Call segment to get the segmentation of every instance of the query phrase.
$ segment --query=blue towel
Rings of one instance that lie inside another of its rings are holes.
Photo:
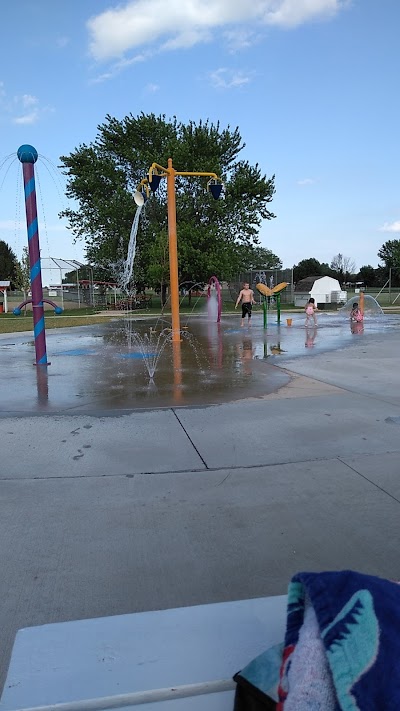
[[[398,583],[351,571],[340,572],[298,573],[289,584],[286,633],[283,647],[271,648],[248,664],[235,678],[238,683],[236,710],[269,709],[271,700],[277,701],[276,711],[400,711],[400,587]]]
[[[318,636],[322,652],[321,667],[327,668],[326,688],[331,685],[333,692],[333,704],[330,708],[346,711],[397,711],[400,707],[400,587],[397,583],[351,571],[342,572],[298,573],[289,584],[288,597],[287,625],[279,691],[279,711],[291,708],[290,695],[294,693],[290,679],[295,662],[296,648],[300,648],[308,609],[311,609],[318,629]],[[307,664],[307,645],[310,641],[307,636],[303,653],[303,665]],[[314,673],[318,678],[318,670],[314,665]],[[308,676],[308,687],[313,686]]]

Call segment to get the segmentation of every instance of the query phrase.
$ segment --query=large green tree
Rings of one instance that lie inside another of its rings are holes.
[[[11,280],[11,287],[14,288],[16,278],[17,274],[17,268],[18,262],[17,258],[15,254],[9,245],[4,241],[0,239],[0,280]]]
[[[300,261],[293,269],[293,278],[295,283],[305,278],[312,276],[318,276],[323,275],[323,265],[315,258],[308,258]]]
[[[17,261],[16,268],[15,281],[14,281],[16,289],[22,291],[25,299],[26,299],[31,286],[30,271],[30,267],[28,247],[24,247],[22,251],[22,256],[21,261]]]
[[[400,240],[387,240],[378,251],[378,256],[382,263],[376,271],[377,275],[376,283],[382,286],[390,279],[391,286],[400,286]]]
[[[180,281],[189,284],[206,281],[212,273],[223,279],[228,279],[245,267],[243,259],[258,245],[258,234],[261,222],[275,217],[269,208],[274,192],[274,176],[266,178],[258,164],[252,165],[240,155],[244,145],[238,129],[223,128],[208,121],[181,123],[176,118],[169,120],[164,115],[142,114],[136,117],[130,115],[121,120],[107,116],[105,122],[99,126],[96,139],[89,145],[82,144],[68,156],[62,156],[61,160],[67,177],[67,196],[76,200],[77,209],[68,208],[61,214],[67,218],[74,237],[85,239],[87,259],[94,265],[103,266],[116,262],[125,256],[135,209],[132,194],[154,161],[164,166],[171,156],[176,170],[214,172],[225,182],[222,199],[215,201],[205,188],[206,179],[178,177],[176,181],[176,191]],[[166,187],[163,179],[158,190],[147,202],[141,216],[137,240],[137,254],[134,273],[137,286],[165,281],[165,236],[167,232]]]
[[[378,252],[378,256],[383,263],[386,268],[395,267],[400,268],[400,240],[389,240],[384,243]]]
[[[376,270],[370,265],[363,265],[360,269],[357,278],[358,281],[362,281],[366,287],[374,287],[376,282],[377,277]]]
[[[243,253],[244,267],[244,271],[259,269],[267,270],[274,269],[282,269],[282,260],[270,250],[266,248],[258,246],[251,246],[250,250],[248,250],[247,254]]]

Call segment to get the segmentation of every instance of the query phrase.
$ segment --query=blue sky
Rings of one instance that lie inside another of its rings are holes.
[[[84,244],[74,242],[57,215],[66,204],[63,194],[64,178],[53,170],[61,155],[71,153],[80,143],[95,140],[97,126],[107,113],[120,119],[129,113],[149,112],[162,113],[185,121],[207,119],[239,127],[246,145],[242,156],[259,163],[267,175],[276,174],[276,193],[272,206],[277,218],[262,225],[261,242],[281,257],[286,268],[311,255],[328,263],[338,251],[355,260],[357,268],[365,264],[378,265],[377,249],[388,239],[400,239],[400,211],[399,188],[400,146],[398,131],[400,101],[398,92],[400,4],[397,0],[252,0],[251,4],[238,0],[142,0],[127,2],[92,0],[65,3],[52,0],[14,0],[2,18],[2,41],[0,47],[0,164],[23,143],[32,143],[45,158],[36,164],[41,191],[38,201],[42,255],[84,260]],[[5,239],[19,255],[26,242],[20,163],[7,160],[0,170],[0,239]]]

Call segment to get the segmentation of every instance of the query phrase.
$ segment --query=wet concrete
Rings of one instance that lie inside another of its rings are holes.
[[[136,323],[128,319],[123,319],[101,326],[89,326],[47,333],[48,358],[52,364],[47,368],[34,368],[34,342],[24,334],[0,339],[0,379],[2,383],[1,412],[21,412],[96,411],[208,404],[272,392],[288,382],[288,376],[255,357],[260,338],[260,333],[234,333],[230,323],[219,326],[193,319],[177,352],[169,341],[170,332],[166,331],[158,338],[163,326],[158,326],[156,335],[151,337],[148,357],[151,362],[162,349],[152,381],[146,369],[147,351],[144,358],[141,348],[132,338],[132,332],[137,330],[143,337],[156,325],[154,321]]]
[[[100,412],[144,408],[213,404],[266,395],[286,385],[290,379],[287,373],[275,367],[290,359],[345,347],[356,340],[399,329],[400,318],[395,316],[366,320],[362,331],[352,332],[348,320],[335,314],[320,314],[318,328],[304,328],[304,315],[292,315],[292,326],[287,326],[285,315],[279,327],[271,315],[267,331],[262,328],[262,315],[254,314],[251,327],[240,328],[240,317],[226,317],[219,325],[199,318],[181,319],[187,326],[178,352],[168,340],[168,332],[160,333],[166,324],[150,320],[146,322],[125,318],[100,326],[89,326],[47,332],[48,357],[52,364],[47,368],[34,368],[34,346],[32,338],[25,334],[5,335],[0,338],[0,372],[1,390],[0,413],[17,412]],[[133,336],[134,330],[144,337],[155,327],[156,335],[151,334],[147,359]],[[162,350],[153,379],[149,377],[145,362],[155,359],[158,350]]]

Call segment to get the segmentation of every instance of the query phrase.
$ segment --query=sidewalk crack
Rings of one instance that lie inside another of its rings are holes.
[[[176,418],[179,424],[183,430],[186,436],[202,462],[206,470],[210,469],[209,468],[205,460],[196,446],[193,441],[183,424],[179,418],[174,408],[170,408]]]
[[[400,504],[400,500],[392,494],[360,472],[349,464],[344,460],[339,457],[337,459],[355,473],[371,484],[376,488],[384,493],[395,501]]]

